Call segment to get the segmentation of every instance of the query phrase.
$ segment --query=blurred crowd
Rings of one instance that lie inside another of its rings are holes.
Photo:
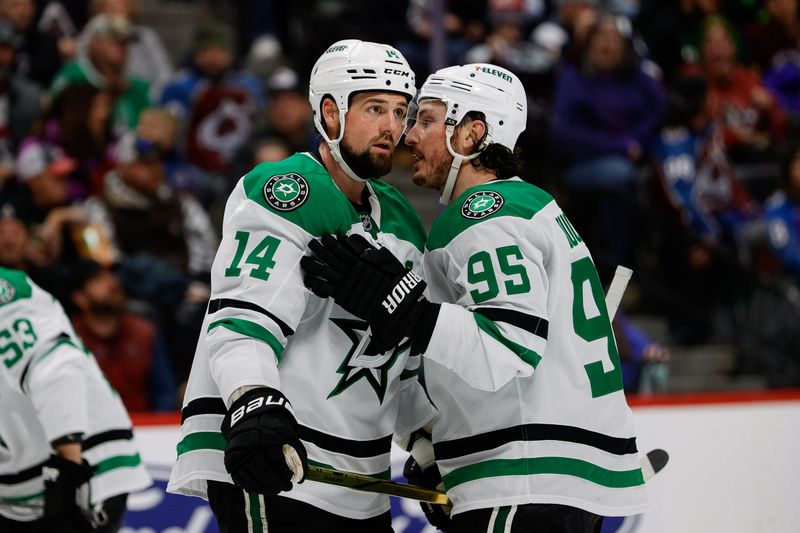
[[[407,57],[420,81],[437,68],[453,63],[490,62],[509,68],[523,79],[530,99],[528,126],[520,141],[526,179],[554,193],[591,249],[606,284],[619,263],[636,271],[626,312],[660,314],[668,324],[667,345],[730,341],[740,347],[740,371],[764,373],[772,386],[800,385],[800,292],[800,14],[797,0],[401,0],[378,4],[364,0],[242,1],[135,0],[0,0],[0,265],[21,269],[68,307],[77,330],[131,411],[176,409],[209,295],[209,273],[216,249],[225,199],[239,178],[259,162],[279,160],[318,145],[307,97],[307,79],[313,61],[332,41],[350,37],[393,44]],[[630,367],[629,391],[638,389],[643,362],[664,360],[666,352],[623,317],[616,324],[624,363]],[[167,49],[169,27],[143,25],[143,12],[171,3],[196,6],[182,50]],[[396,159],[400,174],[406,161],[401,148]]]

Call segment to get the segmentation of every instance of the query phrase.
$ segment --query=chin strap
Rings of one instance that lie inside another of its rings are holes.
[[[342,124],[340,130],[342,133],[337,140],[331,140],[325,132],[322,132],[322,136],[329,148],[332,156],[336,162],[349,177],[359,182],[366,182],[370,180],[364,179],[358,176],[349,166],[342,157],[340,147],[341,140],[343,136],[343,132],[344,124]]]
[[[440,196],[439,203],[446,206],[450,203],[453,190],[455,186],[460,169],[463,162],[471,160],[479,156],[486,146],[492,142],[492,137],[487,133],[477,152],[468,156],[456,153],[451,146],[451,139],[455,129],[453,125],[446,126],[446,144],[448,151],[453,157],[448,176]]]

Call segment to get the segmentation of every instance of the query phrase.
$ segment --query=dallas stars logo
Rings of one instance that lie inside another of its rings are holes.
[[[309,189],[307,181],[300,175],[296,173],[271,176],[264,186],[263,192],[265,199],[269,204],[273,208],[280,211],[290,211],[299,207],[307,200],[309,193]]]
[[[462,206],[461,211],[462,216],[469,219],[480,219],[488,216],[498,211],[502,206],[504,202],[503,198],[499,193],[492,191],[479,191],[470,195],[465,201]]]
[[[11,283],[4,279],[0,279],[0,303],[5,303],[9,302],[13,300],[15,296],[15,291],[14,287]]]
[[[395,363],[399,355],[410,348],[410,340],[395,348],[391,356],[383,365],[373,368],[368,368],[350,365],[357,347],[367,328],[367,322],[360,320],[337,318],[331,318],[332,322],[343,331],[352,343],[352,346],[337,370],[341,377],[334,389],[329,393],[328,398],[338,395],[363,378],[374,390],[381,404],[383,400],[388,386],[387,373]]]

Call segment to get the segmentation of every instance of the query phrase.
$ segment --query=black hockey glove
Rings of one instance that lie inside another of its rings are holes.
[[[404,466],[403,474],[410,484],[432,489],[439,490],[443,489],[442,479],[438,469],[435,463],[423,470],[413,457],[410,455]],[[429,523],[440,530],[445,532],[449,531],[451,524],[450,512],[452,508],[450,506],[446,506],[425,502],[420,502],[421,507]]]
[[[429,302],[423,295],[426,284],[419,276],[406,267],[386,248],[375,248],[362,235],[354,234],[347,237],[326,235],[319,239],[310,241],[309,246],[314,255],[301,258],[301,266],[305,272],[304,280],[307,287],[319,297],[333,297],[336,303],[350,313],[368,322],[373,336],[371,344],[381,354],[397,345],[405,337],[411,337],[414,349],[421,353],[426,349],[435,325],[440,306]]]
[[[283,491],[291,490],[293,473],[287,462],[283,449],[285,444],[294,449],[300,460],[302,471],[300,482],[304,481],[307,468],[307,455],[305,449],[298,436],[298,425],[290,409],[290,404],[281,392],[272,388],[260,387],[246,392],[232,404],[222,423],[221,431],[227,442],[224,457],[224,463],[235,484],[247,491],[273,495]]]
[[[85,459],[79,464],[64,458],[54,453],[41,469],[44,482],[44,522],[55,525],[69,523],[72,528],[79,531],[91,531],[101,524],[94,519],[90,496],[90,481],[93,475],[93,469]]]

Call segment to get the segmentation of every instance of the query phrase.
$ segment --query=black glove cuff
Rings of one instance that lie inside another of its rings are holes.
[[[222,421],[221,432],[227,440],[235,426],[244,420],[253,418],[268,413],[272,416],[286,419],[296,432],[298,425],[292,411],[291,405],[284,395],[278,390],[270,387],[260,387],[246,392],[233,403]]]
[[[46,482],[59,483],[63,483],[67,486],[72,487],[77,487],[90,480],[93,474],[93,467],[83,458],[81,463],[76,463],[61,456],[53,453],[42,468],[43,477]]]
[[[435,304],[430,302],[423,296],[417,304],[417,310],[418,314],[416,319],[413,323],[411,335],[410,335],[412,342],[411,347],[412,353],[424,353],[427,349],[436,325],[441,307],[441,304]]]

